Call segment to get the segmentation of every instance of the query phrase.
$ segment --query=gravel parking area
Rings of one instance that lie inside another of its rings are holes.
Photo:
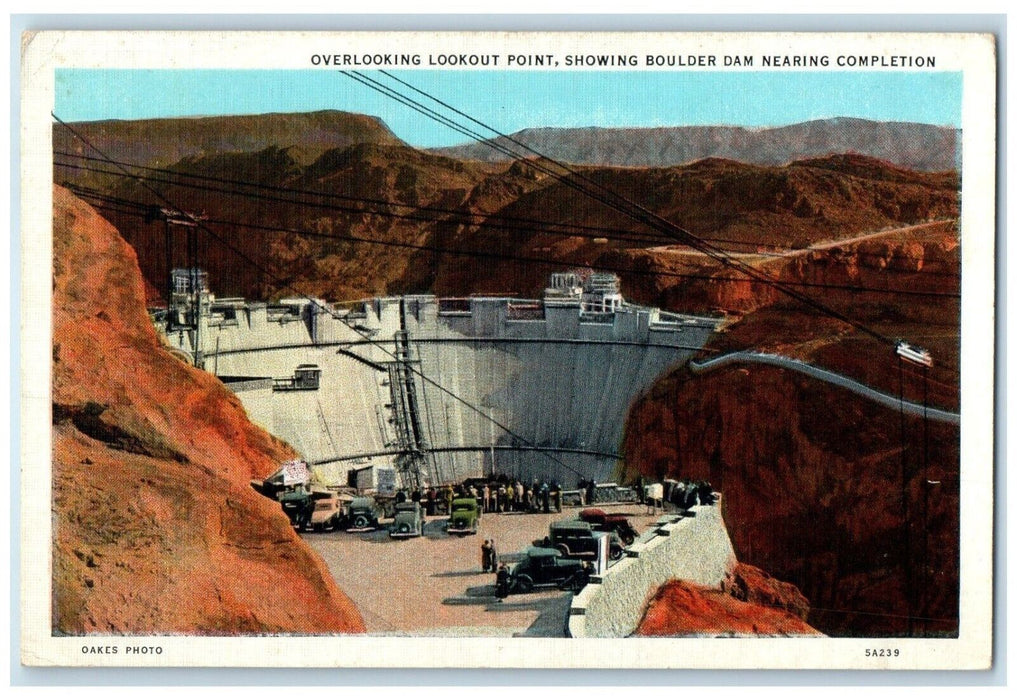
[[[552,589],[511,596],[500,603],[494,595],[495,574],[482,572],[480,548],[485,539],[493,538],[501,561],[514,561],[520,552],[547,533],[551,521],[578,515],[578,509],[567,508],[564,513],[539,514],[489,513],[483,516],[477,536],[450,536],[445,533],[446,518],[429,518],[422,537],[394,541],[385,530],[359,534],[340,532],[306,533],[302,536],[322,556],[340,588],[353,600],[363,616],[369,634],[389,635],[464,636],[527,636],[554,637],[563,635],[572,594]],[[640,533],[659,516],[646,515],[642,506],[596,506],[608,512],[627,514]]]

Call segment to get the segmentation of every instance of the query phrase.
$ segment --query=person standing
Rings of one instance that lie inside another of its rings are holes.
[[[485,573],[492,570],[492,560],[491,556],[492,552],[492,548],[489,540],[485,540],[481,547],[482,569]]]
[[[501,564],[497,570],[496,579],[496,587],[495,594],[499,601],[507,597],[509,585],[509,574],[504,564]]]
[[[498,565],[498,556],[494,539],[492,538],[489,543],[490,551],[489,555],[490,559],[490,567],[491,571],[495,571]]]

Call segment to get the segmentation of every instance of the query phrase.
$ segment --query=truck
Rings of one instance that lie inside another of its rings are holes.
[[[369,494],[384,498],[394,497],[396,493],[396,469],[393,467],[377,465],[371,465],[349,471],[349,485],[355,488],[359,494]]]
[[[313,509],[310,515],[310,526],[314,531],[319,532],[326,530],[339,530],[343,520],[343,513],[342,502],[338,493],[324,490],[314,490],[311,494]]]
[[[357,496],[351,502],[346,520],[347,532],[365,532],[379,528],[379,522],[383,515],[383,511],[373,497],[367,496]]]

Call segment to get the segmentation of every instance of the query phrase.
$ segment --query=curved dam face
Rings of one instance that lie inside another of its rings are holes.
[[[239,397],[253,420],[296,447],[330,484],[345,484],[347,470],[370,465],[396,465],[404,477],[434,485],[492,473],[556,480],[569,487],[581,479],[611,480],[620,457],[624,419],[634,398],[672,367],[686,362],[714,333],[718,319],[679,315],[622,303],[608,311],[587,312],[578,300],[522,300],[499,297],[444,299],[426,295],[373,299],[340,308],[298,299],[276,306],[221,299],[205,306],[197,334],[193,328],[172,328],[165,334],[170,345],[192,354],[196,341],[203,350],[205,370],[216,373]],[[315,388],[300,385],[298,366],[312,364],[319,373]]]

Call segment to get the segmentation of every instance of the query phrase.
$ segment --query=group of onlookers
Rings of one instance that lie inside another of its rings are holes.
[[[563,489],[559,482],[535,479],[530,483],[504,475],[493,475],[484,481],[472,480],[459,484],[414,489],[409,493],[401,490],[397,495],[397,503],[408,499],[420,503],[428,516],[451,513],[452,500],[458,497],[470,496],[477,499],[485,513],[527,512],[562,512]],[[709,481],[686,479],[668,479],[652,484],[646,484],[643,477],[639,475],[634,486],[638,502],[659,507],[669,504],[679,509],[687,509],[695,505],[712,505],[716,500],[716,495]],[[578,482],[584,505],[596,503],[596,483],[591,479]]]
[[[686,510],[697,505],[713,505],[716,501],[717,496],[710,482],[705,480],[679,479],[665,479],[661,482],[647,485],[641,475],[636,482],[635,487],[638,500],[652,507],[664,507],[666,503],[680,510]]]
[[[478,491],[480,500],[485,512],[494,513],[517,512],[540,512],[549,513],[553,511],[562,512],[562,488],[560,483],[534,479],[529,485],[517,479],[499,479],[480,484]]]

